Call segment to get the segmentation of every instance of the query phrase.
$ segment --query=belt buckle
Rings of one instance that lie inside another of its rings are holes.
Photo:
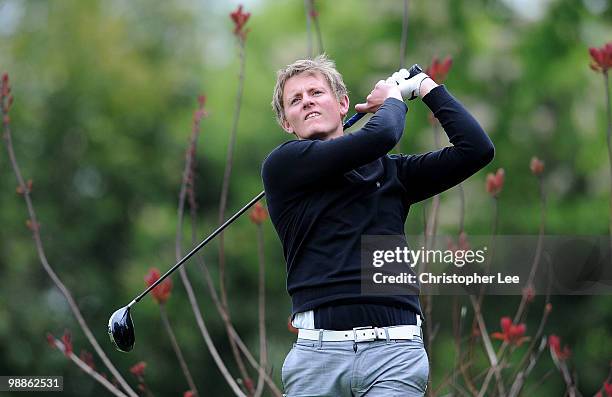
[[[354,341],[357,342],[361,342],[374,341],[376,338],[376,333],[373,327],[369,326],[365,326],[363,327],[354,327],[353,330]],[[367,332],[364,330],[371,330],[374,332]]]

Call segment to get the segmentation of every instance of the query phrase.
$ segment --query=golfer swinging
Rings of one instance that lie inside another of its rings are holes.
[[[479,124],[443,86],[439,86],[423,72],[404,82],[409,85],[409,99],[420,97],[440,122],[453,146],[418,155],[388,155],[402,136],[407,108],[397,84],[378,81],[365,103],[355,105],[355,111],[375,113],[358,132],[344,135],[342,119],[350,111],[347,89],[333,62],[322,55],[313,59],[299,60],[279,71],[272,103],[278,121],[284,130],[297,138],[281,145],[271,152],[264,161],[262,173],[270,216],[282,243],[287,266],[287,289],[292,299],[292,324],[299,329],[298,339],[284,361],[281,375],[286,396],[424,396],[428,379],[429,363],[422,339],[421,312],[418,295],[369,296],[361,293],[360,242],[362,235],[387,235],[404,236],[404,224],[411,205],[450,188],[477,172],[494,158],[494,146]]]

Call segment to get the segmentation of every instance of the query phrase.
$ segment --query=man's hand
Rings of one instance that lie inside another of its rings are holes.
[[[376,83],[374,88],[366,98],[366,103],[357,104],[354,109],[360,113],[375,113],[387,98],[392,97],[402,101],[403,99],[398,85],[394,82],[387,83],[385,80],[381,80]]]
[[[409,100],[413,100],[419,96],[422,97],[431,90],[431,86],[425,93],[425,86],[422,87],[423,83],[429,78],[427,86],[432,85],[428,83],[433,81],[429,76],[423,72],[418,73],[412,77],[409,76],[409,71],[405,69],[402,69],[397,72],[387,79],[387,82],[393,84],[393,83],[398,84],[402,95]]]

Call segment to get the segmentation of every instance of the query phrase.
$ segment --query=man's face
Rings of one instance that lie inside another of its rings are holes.
[[[324,140],[343,136],[342,120],[348,111],[349,101],[346,95],[339,102],[328,84],[324,76],[317,72],[304,72],[289,78],[285,84],[283,94],[283,103],[286,119],[283,123],[283,128],[290,133],[295,133],[298,139],[319,139]]]

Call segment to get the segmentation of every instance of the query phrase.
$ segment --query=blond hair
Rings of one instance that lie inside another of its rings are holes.
[[[325,78],[329,86],[339,102],[346,95],[348,95],[348,91],[340,73],[336,70],[335,63],[322,53],[313,59],[302,59],[296,61],[277,72],[277,79],[273,95],[272,106],[276,116],[278,123],[282,126],[286,120],[283,101],[283,94],[285,85],[287,80],[294,76],[304,72],[311,73],[319,72]]]

